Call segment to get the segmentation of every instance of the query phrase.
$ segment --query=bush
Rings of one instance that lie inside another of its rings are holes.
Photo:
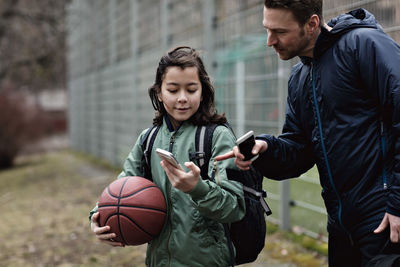
[[[43,135],[43,121],[41,118],[40,113],[36,105],[28,102],[27,99],[26,94],[19,93],[9,90],[0,90],[0,169],[4,169],[12,166],[15,158],[24,146],[31,142],[35,141]]]

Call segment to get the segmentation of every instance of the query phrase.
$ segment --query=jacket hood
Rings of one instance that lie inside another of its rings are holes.
[[[355,28],[367,27],[374,28],[381,28],[381,27],[376,20],[374,16],[366,10],[360,8],[338,16],[334,18],[328,22],[328,26],[332,27],[331,34],[342,34],[346,32]]]
[[[328,22],[327,25],[333,28],[329,32],[326,28],[322,27],[321,33],[317,40],[314,50],[314,57],[317,58],[320,56],[340,38],[341,36],[350,31],[357,28],[374,28],[382,30],[382,27],[378,23],[375,18],[371,13],[364,9],[360,8],[338,16],[334,18]]]

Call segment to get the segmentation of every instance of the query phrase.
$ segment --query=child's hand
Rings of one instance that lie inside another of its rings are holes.
[[[163,159],[160,163],[166,173],[168,178],[173,186],[178,189],[186,193],[192,190],[198,184],[200,177],[200,168],[196,166],[193,162],[185,162],[185,165],[190,171],[186,173],[182,170],[175,167],[171,164],[164,160]]]
[[[100,242],[108,244],[112,246],[117,246],[124,247],[124,244],[120,242],[117,242],[112,239],[116,237],[116,233],[109,233],[110,229],[110,227],[109,226],[99,227],[98,218],[99,220],[99,212],[97,212],[92,215],[91,222],[91,230],[95,233],[97,237]]]

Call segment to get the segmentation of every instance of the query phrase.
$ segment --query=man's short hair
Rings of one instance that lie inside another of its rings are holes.
[[[264,4],[266,8],[277,8],[286,9],[290,10],[293,14],[296,20],[298,21],[299,25],[303,26],[313,14],[317,14],[320,20],[320,26],[323,22],[322,15],[322,0],[264,0]]]

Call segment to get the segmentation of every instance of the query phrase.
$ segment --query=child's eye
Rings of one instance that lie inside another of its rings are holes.
[[[196,92],[198,89],[196,88],[189,88],[187,91],[192,94]]]
[[[178,90],[176,89],[170,88],[172,89],[167,89],[168,92],[172,94],[176,93]]]

